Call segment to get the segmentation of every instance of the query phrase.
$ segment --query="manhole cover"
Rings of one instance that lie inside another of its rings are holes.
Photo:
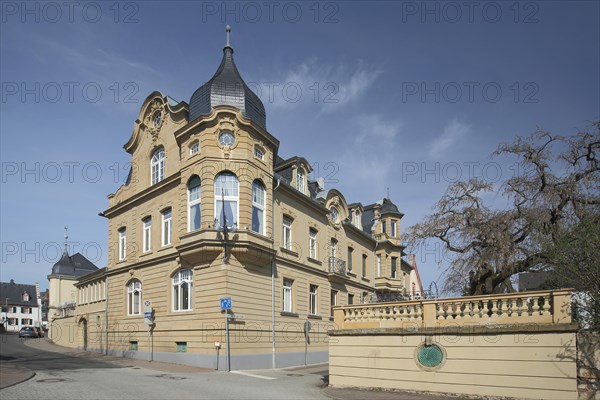
[[[46,379],[42,379],[36,380],[36,382],[47,383],[54,383],[65,382],[66,380],[67,379],[53,378],[50,378]]]

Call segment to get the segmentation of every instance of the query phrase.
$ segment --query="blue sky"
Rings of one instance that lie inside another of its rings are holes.
[[[121,147],[129,138],[142,101],[155,89],[178,100],[188,101],[194,90],[211,77],[221,61],[225,24],[232,25],[231,39],[237,65],[246,82],[257,91],[266,106],[268,131],[281,141],[280,156],[304,155],[314,167],[314,177],[325,176],[327,188],[339,188],[349,202],[371,203],[385,196],[387,191],[403,213],[402,230],[424,218],[450,182],[475,176],[499,183],[514,173],[514,160],[488,157],[499,144],[541,128],[569,135],[600,117],[600,10],[598,1],[396,2],[389,1],[309,2],[280,1],[272,2],[133,1],[129,2],[81,2],[69,7],[62,2],[2,2],[0,36],[1,106],[1,279],[48,286],[46,277],[60,254],[64,225],[69,227],[70,251],[80,251],[99,266],[107,265],[107,222],[97,214],[108,207],[106,196],[116,190],[126,177],[129,157]],[[433,246],[416,254],[425,286],[440,277],[439,251]]]

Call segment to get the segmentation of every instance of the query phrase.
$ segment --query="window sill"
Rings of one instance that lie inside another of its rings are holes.
[[[347,274],[348,275],[354,278],[358,277],[357,276],[356,274],[350,271],[348,271]]]
[[[299,314],[293,312],[281,311],[280,315],[282,316],[293,317],[299,317]]]
[[[361,277],[361,280],[366,282],[370,282],[370,279],[369,279],[365,277]]]
[[[309,314],[308,313],[307,318],[312,319],[322,320],[323,319],[322,316],[319,315]]]
[[[307,257],[307,261],[309,261],[318,265],[322,265],[322,262],[319,260],[315,259],[311,257]]]
[[[172,244],[165,245],[158,249],[157,251],[159,252],[169,250],[173,248],[173,244],[171,243]]]
[[[150,251],[146,251],[141,253],[139,257],[142,258],[146,257],[152,254],[152,253],[151,249]]]
[[[285,253],[293,256],[298,257],[299,254],[296,252],[292,250],[290,250],[284,247],[280,247],[280,251],[283,253]]]

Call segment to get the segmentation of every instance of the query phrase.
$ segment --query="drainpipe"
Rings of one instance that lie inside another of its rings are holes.
[[[105,308],[104,312],[105,322],[105,350],[103,354],[108,355],[108,323],[108,273],[107,275],[108,270],[108,268],[105,274]]]
[[[272,368],[274,369],[276,366],[276,351],[275,340],[276,336],[275,323],[275,270],[276,266],[275,259],[275,225],[274,221],[275,197],[275,192],[278,188],[280,184],[280,178],[277,178],[277,183],[273,190],[272,199],[272,246],[271,275],[271,289],[272,311],[271,315],[272,323]]]

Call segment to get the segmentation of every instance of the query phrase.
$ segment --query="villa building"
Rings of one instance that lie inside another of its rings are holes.
[[[193,93],[189,102],[178,102],[156,91],[143,102],[131,136],[123,148],[131,155],[132,168],[125,184],[108,197],[108,208],[100,214],[108,219],[109,258],[107,267],[79,278],[76,314],[80,346],[130,356],[210,367],[225,366],[227,324],[230,337],[229,351],[232,369],[280,367],[328,361],[327,330],[334,328],[332,306],[360,303],[390,296],[419,297],[422,291],[415,264],[405,261],[400,233],[401,212],[388,197],[370,204],[348,203],[341,191],[326,187],[321,179],[310,179],[312,168],[308,160],[299,156],[284,158],[278,152],[280,141],[267,130],[264,103],[247,87],[235,64],[228,34],[222,61],[213,77]],[[231,300],[231,309],[222,310],[221,298]],[[98,326],[98,335],[88,332],[91,325]],[[152,312],[153,324],[144,317]]]

